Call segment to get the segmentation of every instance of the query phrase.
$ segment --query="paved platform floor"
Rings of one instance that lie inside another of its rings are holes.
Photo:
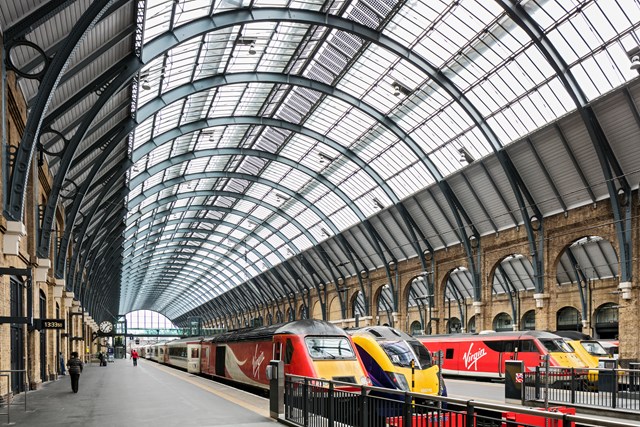
[[[86,365],[79,384],[79,392],[75,395],[71,390],[69,376],[44,384],[42,389],[28,393],[26,414],[21,394],[11,406],[11,425],[32,427],[47,426],[83,427],[128,426],[181,427],[202,426],[273,427],[278,425],[268,417],[268,400],[264,398],[146,360],[140,360],[137,367],[132,366],[132,360],[117,360],[106,367],[101,367],[96,364]],[[7,415],[0,415],[0,426],[7,425]],[[0,412],[6,412],[6,407],[1,407]]]

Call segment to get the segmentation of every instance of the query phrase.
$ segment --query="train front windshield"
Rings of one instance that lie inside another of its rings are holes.
[[[356,357],[350,342],[346,337],[306,337],[305,342],[310,356],[314,359],[355,359]]]
[[[551,352],[556,352],[573,353],[574,351],[563,339],[560,338],[556,339],[539,339],[548,352],[553,353]]]
[[[402,367],[411,367],[411,360],[415,360],[415,369],[425,369],[431,367],[431,358],[429,353],[421,343],[417,341],[382,341],[380,345],[394,365]]]
[[[605,349],[599,342],[595,341],[581,341],[580,343],[586,351],[590,354],[594,356],[600,356],[605,357],[610,355]]]

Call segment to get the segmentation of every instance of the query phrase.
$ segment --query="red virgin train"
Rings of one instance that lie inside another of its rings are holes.
[[[265,389],[269,388],[269,382],[266,376],[266,367],[270,360],[283,360],[285,373],[364,385],[372,385],[360,360],[356,354],[350,337],[341,329],[330,323],[317,320],[301,320],[288,323],[224,333],[211,337],[189,338],[154,345],[144,351],[147,358],[195,373],[220,378]]]
[[[571,347],[560,337],[552,333],[537,331],[516,331],[514,332],[494,332],[475,334],[458,334],[423,336],[415,337],[433,352],[438,351],[443,351],[442,366],[443,374],[493,378],[504,378],[505,366],[505,360],[523,360],[526,370],[531,370],[540,365],[542,355],[549,355],[549,363],[550,367],[583,368],[587,367],[576,355]]]

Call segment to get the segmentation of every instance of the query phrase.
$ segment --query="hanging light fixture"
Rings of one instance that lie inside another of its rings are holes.
[[[255,43],[256,42],[252,42],[249,48],[248,54],[249,53],[250,55],[254,55],[256,54]]]
[[[150,90],[151,88],[150,84],[147,78],[142,81],[141,88],[144,90]]]

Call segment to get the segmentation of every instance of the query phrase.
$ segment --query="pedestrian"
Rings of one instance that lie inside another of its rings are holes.
[[[71,380],[72,392],[77,393],[78,391],[79,377],[83,370],[83,365],[82,361],[78,358],[78,353],[74,351],[71,354],[71,358],[68,360],[67,365],[69,373]]]
[[[61,352],[59,352],[59,363],[60,375],[66,375],[66,371],[63,353]]]
[[[131,357],[133,361],[133,365],[136,366],[137,366],[138,358],[139,356],[137,350],[133,349],[131,352]]]

